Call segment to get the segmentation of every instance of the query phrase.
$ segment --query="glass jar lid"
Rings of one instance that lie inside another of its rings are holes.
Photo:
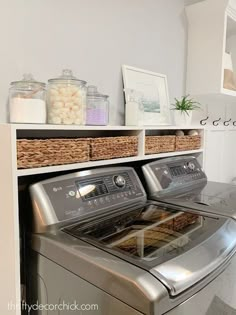
[[[106,99],[110,98],[109,97],[109,95],[102,94],[102,97]]]
[[[43,89],[47,86],[46,85],[45,83],[36,81],[33,77],[32,74],[24,74],[23,77],[24,78],[20,81],[14,81],[10,83],[11,87],[12,88],[16,88],[24,90],[28,90]]]
[[[77,79],[73,74],[72,70],[68,69],[64,69],[62,72],[62,75],[56,78],[50,79],[47,81],[50,83],[56,83],[69,84],[71,83],[79,85],[86,85],[87,82],[83,80]]]
[[[98,91],[97,87],[93,85],[89,86],[87,88],[87,97],[90,98],[99,98],[99,99],[107,97],[105,96],[107,95],[100,94]]]

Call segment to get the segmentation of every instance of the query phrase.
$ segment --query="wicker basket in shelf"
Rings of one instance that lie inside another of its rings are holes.
[[[194,136],[177,136],[176,139],[176,151],[183,151],[192,150],[196,150],[201,148],[201,136],[197,136],[198,135]]]
[[[71,139],[34,139],[33,140],[27,139],[21,139],[17,140],[17,162],[18,168],[33,168],[38,167],[58,165],[89,161],[89,139]]]
[[[146,136],[145,139],[145,154],[152,154],[159,153],[170,152],[175,151],[175,140],[176,136],[173,136],[169,135],[167,136]]]
[[[101,160],[126,157],[133,156],[137,156],[138,154],[138,137],[136,136],[119,136],[117,137],[108,137],[94,138],[90,139],[90,159],[93,160]]]

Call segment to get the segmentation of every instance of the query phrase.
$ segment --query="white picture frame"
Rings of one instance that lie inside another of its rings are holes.
[[[122,71],[124,87],[125,95],[125,99],[127,103],[127,90],[130,89],[134,90],[138,92],[142,95],[141,100],[143,107],[144,111],[143,120],[143,125],[149,126],[158,125],[171,125],[170,108],[169,95],[168,90],[167,77],[166,75],[157,73],[134,67],[126,65],[122,65]]]

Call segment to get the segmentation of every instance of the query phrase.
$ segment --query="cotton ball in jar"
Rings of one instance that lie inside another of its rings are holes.
[[[50,91],[51,96],[58,96],[59,94],[58,90],[56,88],[52,88]]]
[[[58,109],[63,108],[63,102],[59,101],[57,101],[53,103],[52,106],[53,108]]]
[[[188,135],[191,136],[198,136],[199,134],[197,130],[190,130],[189,132],[188,130]]]
[[[59,117],[55,117],[55,116],[49,120],[49,123],[56,124],[61,124],[61,118]]]
[[[181,130],[177,130],[175,134],[177,135],[175,136],[184,136],[184,132]]]

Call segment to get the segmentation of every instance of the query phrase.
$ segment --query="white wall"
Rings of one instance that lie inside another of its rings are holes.
[[[205,1],[207,0],[186,0],[184,1],[185,5],[189,5],[199,2]]]
[[[184,0],[61,0],[0,0],[0,69],[1,73],[0,88],[0,121],[6,121],[6,101],[10,81],[21,79],[23,73],[32,72],[36,79],[44,81],[60,74],[62,68],[71,68],[78,77],[98,86],[101,91],[111,96],[112,124],[118,124],[123,122],[123,109],[124,105],[122,92],[121,65],[126,64],[161,73],[168,75],[170,98],[181,96],[185,91],[186,28],[184,10]]]

